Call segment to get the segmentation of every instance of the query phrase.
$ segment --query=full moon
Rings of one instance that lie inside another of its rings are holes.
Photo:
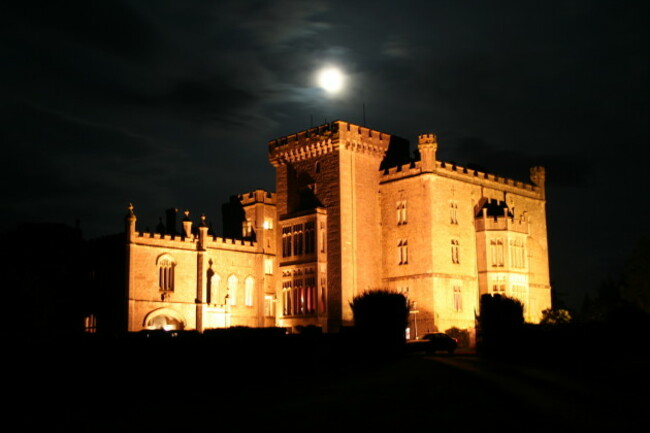
[[[318,82],[319,86],[329,93],[338,93],[343,87],[344,81],[344,77],[341,71],[334,67],[329,67],[320,71],[318,75]]]

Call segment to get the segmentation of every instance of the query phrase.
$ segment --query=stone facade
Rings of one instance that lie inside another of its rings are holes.
[[[454,328],[473,330],[480,294],[500,293],[520,299],[524,303],[526,320],[538,323],[542,311],[551,306],[545,209],[544,170],[540,167],[531,168],[531,185],[436,160],[437,139],[433,133],[419,136],[420,160],[409,160],[408,143],[396,137],[346,122],[337,121],[269,142],[269,159],[276,170],[276,194],[258,190],[237,197],[241,207],[242,241],[210,236],[204,222],[195,230],[187,218],[182,236],[138,233],[133,212],[127,216],[128,244],[129,330],[169,327],[200,330],[229,326],[278,326],[294,329],[300,326],[315,325],[332,332],[352,323],[351,299],[367,290],[388,289],[405,293],[413,306],[408,330],[411,337]]]

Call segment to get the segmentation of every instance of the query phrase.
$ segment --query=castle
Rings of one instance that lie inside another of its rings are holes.
[[[412,338],[435,330],[444,331],[453,327],[473,331],[480,294],[496,293],[518,298],[524,305],[526,321],[539,322],[543,310],[551,307],[545,204],[545,173],[542,167],[531,168],[531,185],[437,160],[437,142],[435,134],[420,135],[417,151],[420,157],[411,160],[407,141],[394,136],[339,120],[268,142],[269,159],[276,171],[276,193],[257,190],[241,195],[225,210],[230,219],[223,226],[242,230],[238,237],[213,237],[203,217],[193,222],[186,211],[181,235],[138,232],[133,206],[126,217],[127,235],[126,271],[128,302],[126,315],[129,331],[148,329],[205,329],[235,326],[278,326],[293,330],[313,324],[330,333],[353,323],[350,300],[368,290],[387,289],[406,294],[411,304],[408,334]]]

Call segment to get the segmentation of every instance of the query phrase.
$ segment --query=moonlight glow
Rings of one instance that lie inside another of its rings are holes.
[[[344,77],[341,71],[334,67],[329,67],[322,70],[318,73],[318,85],[322,88],[329,93],[338,93],[343,87],[344,81]]]

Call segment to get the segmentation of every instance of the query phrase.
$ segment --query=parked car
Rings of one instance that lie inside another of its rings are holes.
[[[443,350],[451,354],[453,354],[458,346],[458,342],[456,338],[450,337],[449,335],[439,332],[431,333],[426,334],[417,340],[413,340],[408,342],[412,349],[417,350],[422,350],[428,353],[435,353],[436,351]]]

